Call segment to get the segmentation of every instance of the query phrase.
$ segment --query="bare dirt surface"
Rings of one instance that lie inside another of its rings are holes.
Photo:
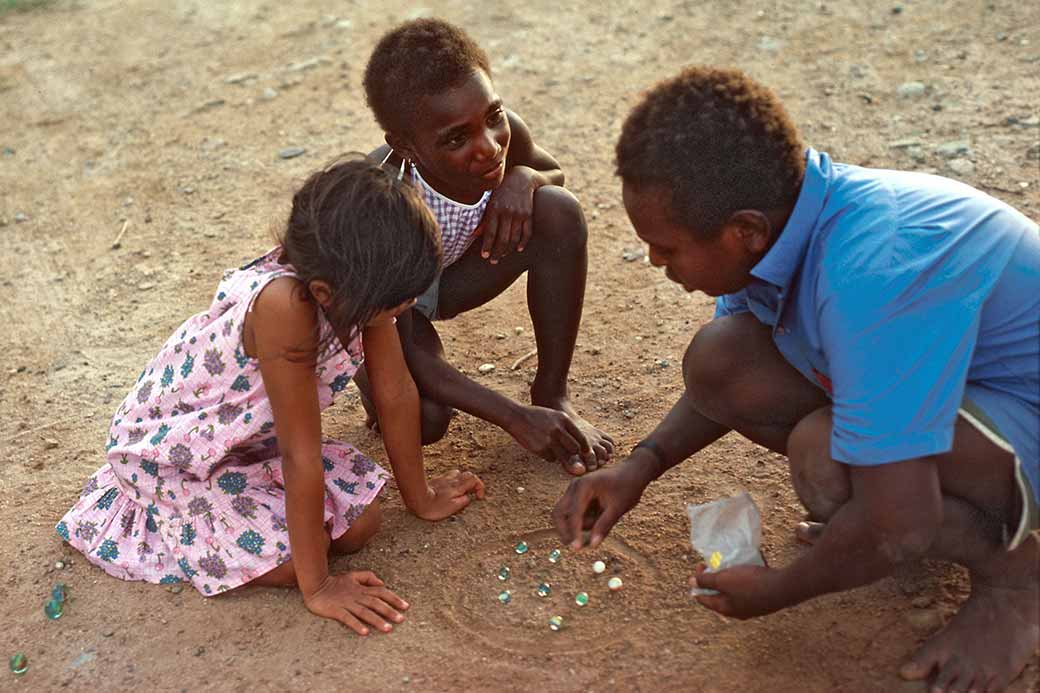
[[[0,653],[26,652],[32,669],[20,679],[0,672],[2,690],[645,690],[916,691],[896,676],[898,665],[968,594],[963,571],[929,564],[854,592],[827,597],[751,623],[725,621],[693,603],[684,587],[693,562],[684,507],[748,488],[763,512],[765,553],[776,564],[799,554],[791,528],[802,516],[783,459],[730,435],[651,487],[603,550],[549,564],[549,510],[569,480],[560,468],[526,455],[506,434],[464,414],[454,421],[447,439],[428,450],[428,470],[471,469],[488,483],[488,497],[452,521],[429,525],[406,513],[394,489],[385,493],[385,528],[363,552],[334,566],[372,569],[414,606],[392,635],[361,638],[307,613],[297,592],[253,588],[217,598],[109,578],[61,542],[52,528],[101,462],[109,418],[141,367],[181,320],[207,304],[221,272],[267,250],[294,188],[308,172],[345,150],[368,150],[382,139],[363,101],[359,77],[379,34],[403,19],[432,13],[464,25],[491,54],[497,89],[562,163],[590,221],[590,268],[585,314],[572,373],[572,392],[581,411],[629,448],[658,422],[680,391],[679,357],[695,331],[713,312],[710,298],[688,294],[627,252],[639,248],[621,206],[611,153],[621,120],[642,89],[693,61],[739,66],[778,90],[810,143],[849,163],[932,171],[963,179],[1039,218],[1037,94],[1040,90],[1040,6],[1031,2],[948,0],[889,2],[535,2],[321,3],[83,0],[0,14],[0,505],[2,559]],[[494,303],[441,326],[450,357],[467,371],[513,397],[524,397],[536,362],[508,368],[534,345],[521,281]],[[351,395],[325,415],[326,430],[386,461],[379,441],[364,429],[362,407]],[[41,607],[56,581],[65,581],[72,599],[60,621],[45,620]],[[626,581],[623,592],[610,594],[589,567],[600,556]],[[513,603],[499,605],[498,566],[512,566]],[[1037,690],[1038,664],[1035,658],[1012,690]],[[549,579],[555,592],[543,600],[532,592],[536,580]],[[551,612],[565,616],[567,626],[557,634],[546,627]],[[571,601],[580,588],[592,601],[580,610]],[[532,544],[526,557],[510,550],[520,538]],[[295,159],[278,157],[289,146],[307,150]],[[484,362],[498,364],[489,376],[475,373]]]

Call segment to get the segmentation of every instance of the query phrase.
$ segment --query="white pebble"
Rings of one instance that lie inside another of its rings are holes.
[[[526,489],[522,486],[518,486],[517,488],[516,486],[516,491],[519,493],[524,493]]]
[[[606,564],[602,561],[595,561],[593,564],[593,569],[594,573],[598,574],[602,574],[606,569]]]
[[[618,591],[623,587],[623,583],[621,578],[615,576],[609,579],[607,584],[608,588],[612,591]]]
[[[478,366],[478,371],[482,374],[486,374],[491,372],[495,370],[496,366],[491,363],[486,363]]]

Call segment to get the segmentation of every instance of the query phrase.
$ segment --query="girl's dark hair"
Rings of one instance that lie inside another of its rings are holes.
[[[419,295],[432,284],[440,268],[442,256],[439,226],[418,191],[407,181],[398,180],[396,171],[390,171],[361,154],[351,154],[310,176],[294,196],[289,220],[280,240],[287,261],[305,285],[314,280],[323,280],[332,290],[332,301],[324,310],[327,319],[336,335],[347,341],[353,338],[375,314]]]
[[[673,78],[657,83],[627,117],[616,147],[617,173],[625,183],[637,189],[659,186],[672,192],[671,211],[675,222],[709,238],[719,230],[733,212],[746,208],[765,210],[794,203],[799,191],[805,167],[805,146],[776,94],[738,70],[706,67],[688,67]]]
[[[401,24],[384,35],[373,50],[365,71],[363,83],[368,103],[384,132],[408,133],[409,125],[414,122],[420,100],[460,85],[478,69],[483,70],[490,78],[491,70],[487,54],[459,27],[437,18],[422,18]]]

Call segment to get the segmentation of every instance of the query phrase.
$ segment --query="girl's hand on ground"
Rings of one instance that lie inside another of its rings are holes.
[[[430,521],[440,521],[464,509],[472,500],[471,494],[481,500],[485,497],[484,483],[472,471],[461,472],[457,469],[431,479],[425,502],[413,511],[420,518]]]
[[[363,636],[368,634],[371,626],[383,632],[391,632],[393,623],[401,623],[405,618],[400,612],[409,609],[409,604],[388,589],[376,575],[369,571],[354,571],[343,574],[329,575],[311,595],[304,595],[305,605],[313,614],[341,622]]]
[[[595,453],[592,449],[587,438],[573,419],[565,413],[554,409],[536,406],[529,406],[524,409],[522,414],[513,421],[507,430],[522,447],[547,461],[560,461],[568,473],[576,476],[585,473],[586,469],[595,469],[598,465]]]
[[[481,256],[494,264],[511,251],[523,252],[532,234],[533,197],[536,188],[532,177],[533,169],[525,166],[514,166],[507,171],[501,184],[492,193],[481,221],[476,231],[482,238]]]
[[[553,509],[552,518],[562,542],[577,551],[584,546],[584,530],[591,530],[588,545],[593,548],[599,545],[619,519],[639,502],[642,493],[654,477],[646,466],[633,462],[626,461],[609,467],[604,468],[572,481]]]
[[[704,606],[722,615],[743,620],[772,613],[788,605],[782,600],[777,588],[776,577],[779,571],[766,567],[751,565],[738,566],[711,573],[707,572],[704,563],[696,567],[694,576],[689,579],[690,586],[715,590],[720,593],[716,595],[699,595],[695,598]]]

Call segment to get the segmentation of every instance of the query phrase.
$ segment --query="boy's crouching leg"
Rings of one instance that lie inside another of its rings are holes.
[[[793,486],[797,495],[808,511],[810,519],[817,523],[828,521],[850,497],[851,487],[847,470],[830,457],[830,443],[832,424],[830,407],[821,407],[803,419],[796,425],[788,439],[788,456]],[[798,535],[801,540],[810,541],[817,535],[822,527],[799,525]]]

